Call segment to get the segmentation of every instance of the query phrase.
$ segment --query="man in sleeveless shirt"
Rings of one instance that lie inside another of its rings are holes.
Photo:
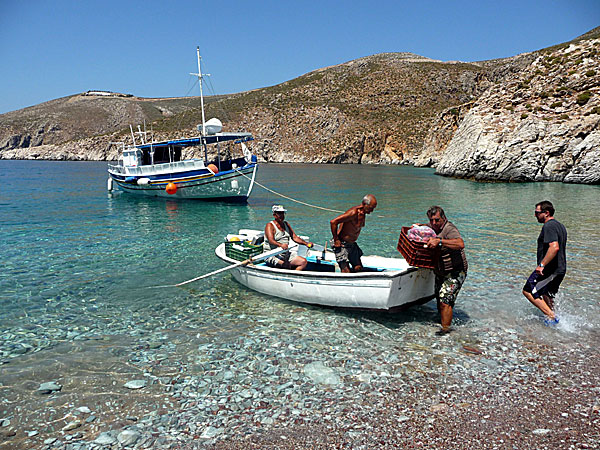
[[[312,242],[307,242],[297,236],[287,221],[285,221],[285,213],[287,210],[281,205],[273,205],[272,209],[274,220],[268,223],[265,228],[265,240],[263,245],[264,251],[269,251],[278,248],[287,249],[291,240],[296,243],[312,247]],[[291,250],[276,255],[269,258],[265,261],[267,265],[278,268],[298,270],[302,270],[306,268],[307,263],[306,259],[297,255],[297,251]]]
[[[458,230],[454,224],[448,221],[442,208],[438,206],[431,206],[427,212],[430,227],[436,232],[437,237],[428,239],[427,247],[439,247],[440,251],[438,266],[435,270],[435,288],[438,311],[440,312],[442,329],[437,334],[445,334],[449,332],[453,316],[453,310],[457,296],[467,276],[468,265],[464,249],[464,242]]]
[[[357,272],[361,271],[363,267],[361,261],[362,251],[356,242],[362,229],[365,225],[365,219],[366,215],[371,213],[377,206],[377,201],[374,195],[368,194],[363,199],[361,205],[356,206],[351,208],[341,215],[335,218],[330,221],[330,226],[333,237],[333,247],[337,262],[340,268],[341,272],[348,273],[352,271]]]
[[[554,311],[554,298],[566,273],[566,253],[567,231],[565,227],[553,217],[555,210],[552,203],[548,201],[543,201],[535,205],[535,214],[537,221],[543,225],[537,241],[537,267],[529,277],[523,288],[523,294],[528,300],[545,314],[545,324],[550,326],[558,324],[559,320]]]

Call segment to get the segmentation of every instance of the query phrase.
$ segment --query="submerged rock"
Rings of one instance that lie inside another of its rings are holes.
[[[326,367],[323,363],[319,362],[316,362],[308,364],[304,367],[304,372],[306,376],[313,380],[315,383],[332,385],[336,385],[340,383],[340,378],[332,368]]]
[[[59,384],[55,382],[46,382],[39,385],[38,392],[42,394],[49,394],[56,391],[60,391],[62,389],[62,385]]]
[[[147,384],[147,380],[133,380],[124,384],[124,387],[132,390],[144,388]]]

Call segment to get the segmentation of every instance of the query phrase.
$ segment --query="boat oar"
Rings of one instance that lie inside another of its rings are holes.
[[[179,287],[211,276],[237,267],[245,265],[251,262],[253,260],[250,258],[245,260],[223,268],[214,271],[197,277],[171,286]]]
[[[155,286],[150,288],[178,287],[194,282],[231,269],[249,264],[250,263],[259,262],[268,258],[282,253],[290,250],[297,247],[299,244],[294,244],[286,249],[280,248],[275,249],[247,259],[223,268],[214,271],[197,277],[177,284],[171,285]]]

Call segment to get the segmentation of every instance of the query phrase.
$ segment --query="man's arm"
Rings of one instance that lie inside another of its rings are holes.
[[[465,246],[462,238],[445,239],[441,239],[437,237],[433,238],[429,238],[427,242],[427,247],[434,247],[438,246],[441,241],[443,246],[451,250],[459,250],[464,249]]]
[[[444,228],[445,232],[443,233],[448,237],[440,237],[430,238],[427,243],[428,247],[433,247],[438,246],[440,242],[442,242],[442,246],[448,249],[453,250],[459,250],[464,249],[465,245],[461,235],[456,227],[452,223],[447,223]]]
[[[554,241],[549,243],[549,247],[540,264],[536,269],[539,274],[543,274],[544,267],[548,264],[555,258],[558,253],[560,248],[558,241]]]
[[[343,223],[352,220],[355,214],[354,209],[356,208],[352,208],[340,215],[330,221],[330,227],[334,241],[333,245],[336,247],[342,246],[338,235],[338,226]]]
[[[303,245],[305,245],[310,248],[311,247],[311,243],[304,240],[297,235],[296,234],[293,230],[291,226],[288,222],[285,222],[289,228],[291,235],[292,240],[297,243]]]

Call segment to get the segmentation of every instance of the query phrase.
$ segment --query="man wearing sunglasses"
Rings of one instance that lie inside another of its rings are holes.
[[[536,205],[534,213],[538,222],[544,224],[537,241],[537,267],[529,277],[523,288],[523,294],[529,301],[543,312],[546,316],[544,323],[549,326],[557,325],[559,320],[554,311],[554,298],[557,292],[566,272],[566,253],[567,231],[565,227],[553,217],[555,210],[552,203],[548,201],[542,201]]]

